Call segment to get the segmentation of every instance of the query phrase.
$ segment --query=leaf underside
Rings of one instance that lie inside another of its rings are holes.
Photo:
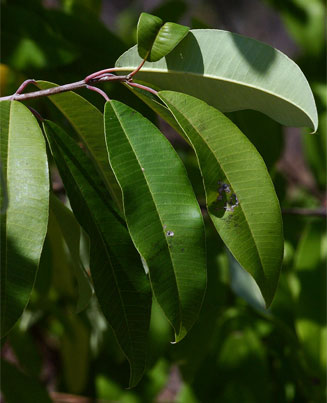
[[[136,77],[141,80],[162,90],[173,90],[186,93],[200,98],[223,112],[228,112],[245,109],[253,109],[264,113],[279,122],[287,126],[306,126],[316,131],[318,123],[317,112],[314,99],[309,85],[301,70],[294,62],[281,52],[259,41],[226,31],[209,29],[201,29],[190,31],[174,50],[164,58],[154,63],[146,62]],[[141,60],[135,46],[126,52],[117,60],[116,65],[123,73],[131,71],[137,67]]]

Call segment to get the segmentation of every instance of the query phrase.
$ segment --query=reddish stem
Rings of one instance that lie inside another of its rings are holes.
[[[84,81],[87,83],[91,80],[97,78],[99,77],[97,76],[103,76],[101,75],[106,74],[117,71],[119,69],[117,68],[110,68],[108,69],[104,69],[91,74],[86,77],[85,77]]]
[[[133,77],[143,66],[146,60],[146,59],[147,58],[143,59],[139,66],[133,71],[127,75],[127,79],[129,80],[133,78]]]
[[[28,108],[33,114],[36,118],[42,122],[45,120],[43,118],[38,111],[33,108],[29,106],[27,106]]]
[[[32,83],[36,83],[36,80],[32,79],[28,79],[24,81],[19,87],[15,93],[16,94],[21,94],[28,85]]]
[[[133,82],[127,82],[127,84],[133,87],[136,87],[142,89],[151,93],[155,95],[158,95],[158,92],[155,90],[149,87]]]
[[[103,96],[103,97],[106,101],[110,101],[110,99],[106,93],[102,90],[94,86],[86,85],[86,88],[93,91],[98,93]]]

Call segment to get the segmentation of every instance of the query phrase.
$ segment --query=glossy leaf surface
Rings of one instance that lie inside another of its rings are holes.
[[[5,336],[22,314],[29,300],[35,279],[45,236],[47,231],[49,196],[49,175],[45,143],[42,132],[34,116],[22,103],[5,101],[0,103],[1,127],[1,155],[2,173],[5,186],[1,186],[1,207],[5,201],[8,207],[1,216],[1,336]]]
[[[84,98],[75,93],[70,91],[48,97],[69,121],[87,148],[111,195],[118,205],[121,206],[121,200],[120,189],[110,168],[107,155],[105,148],[103,120],[103,114],[93,105]],[[56,88],[57,84],[44,81],[38,81],[37,86],[41,89]]]
[[[208,29],[190,30],[184,39],[166,58],[154,63],[146,62],[136,78],[165,90],[173,90],[183,92],[197,97],[224,112],[246,109],[254,109],[266,114],[281,123],[288,126],[306,126],[316,131],[318,123],[315,101],[308,83],[300,68],[290,59],[279,51],[261,42],[226,31]],[[121,68],[122,72],[127,72],[132,70],[140,64],[141,60],[135,46],[123,54],[116,62],[116,66]]]
[[[277,286],[283,253],[283,238],[281,214],[278,200],[271,180],[263,160],[255,148],[241,131],[227,118],[220,112],[202,101],[188,95],[169,91],[163,91],[158,94],[169,108],[182,128],[196,152],[204,183],[208,212],[219,234],[228,248],[244,269],[253,276],[260,288],[267,306],[270,305]]]
[[[124,223],[111,204],[103,183],[90,161],[73,140],[60,128],[52,122],[46,121],[45,126],[48,140],[66,189],[74,212],[78,220],[90,237],[91,244],[90,259],[90,266],[95,292],[103,312],[112,327],[117,339],[131,366],[130,386],[134,385],[140,380],[145,368],[146,347],[151,305],[151,295],[149,283],[142,266],[140,258],[132,243]]]
[[[144,12],[140,15],[137,28],[137,45],[138,53],[142,59],[147,58],[151,63],[159,60],[163,57],[170,53],[187,34],[189,30],[189,28],[185,26],[170,22],[163,23],[165,22],[160,18]]]
[[[105,124],[106,140],[110,163],[122,189],[125,215],[128,227],[135,245],[149,267],[152,287],[158,301],[175,330],[176,341],[182,340],[197,318],[205,292],[206,282],[205,237],[202,216],[184,167],[172,146],[154,125],[134,110],[118,101],[111,101],[105,105]]]

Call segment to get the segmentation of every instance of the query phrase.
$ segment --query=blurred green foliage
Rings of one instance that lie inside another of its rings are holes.
[[[20,321],[2,345],[2,392],[8,402],[49,402],[46,389],[124,403],[149,402],[260,402],[323,402],[326,398],[326,266],[327,244],[325,220],[319,217],[284,215],[285,257],[278,292],[268,312],[260,304],[260,299],[251,299],[253,285],[226,252],[218,236],[207,220],[208,287],[200,319],[188,336],[177,345],[170,344],[174,337],[157,303],[153,303],[150,329],[148,367],[144,378],[134,390],[127,390],[128,365],[93,296],[85,311],[75,314],[78,289],[73,277],[74,269],[65,239],[54,221],[49,227],[37,279],[30,304]],[[8,0],[1,2],[2,40],[1,91],[3,95],[12,93],[25,78],[36,78],[61,83],[76,81],[96,70],[113,66],[116,60],[135,40],[136,21],[142,5],[134,1],[115,15],[116,25],[110,29],[102,23],[104,0],[62,0],[55,9],[44,7],[41,1]],[[308,78],[316,98],[320,122],[318,134],[302,136],[305,157],[314,179],[315,192],[301,183],[290,189],[287,177],[275,168],[283,152],[283,133],[280,125],[253,111],[236,112],[230,116],[255,145],[264,158],[271,173],[282,207],[299,206],[314,208],[321,204],[326,190],[326,138],[327,122],[326,85],[325,4],[319,0],[264,0],[265,4],[275,10],[299,49],[297,62]],[[199,10],[186,1],[161,1],[156,9],[146,10],[164,19],[178,23],[193,23],[197,27],[211,26]],[[111,97],[124,101],[159,124],[154,115],[138,98],[117,83],[103,86]],[[173,134],[173,140],[201,199],[203,189],[194,155],[184,142],[177,142]],[[49,102],[39,100],[28,103],[46,117],[69,126]],[[80,91],[83,95],[101,109],[103,100],[97,94]],[[88,242],[81,242],[82,251],[87,254]],[[206,10],[213,5],[208,1]]]

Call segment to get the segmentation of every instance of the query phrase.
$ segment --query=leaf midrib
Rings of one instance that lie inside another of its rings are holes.
[[[171,260],[174,274],[174,278],[178,295],[179,304],[180,324],[180,328],[178,331],[178,335],[181,329],[182,319],[181,300],[180,291],[178,286],[177,277],[175,269],[173,257],[172,257],[167,238],[165,235],[165,231],[163,229],[163,223],[162,219],[158,210],[148,181],[144,171],[141,169],[142,165],[139,160],[131,142],[129,140],[125,127],[117,114],[115,109],[112,104],[112,108],[122,128],[126,138],[133,152],[137,162],[146,182],[148,188],[155,207],[155,210],[159,218],[163,232],[163,234]],[[149,271],[151,277],[151,270],[150,272]]]
[[[220,76],[213,75],[209,74],[200,74],[195,72],[191,72],[187,70],[183,71],[170,69],[169,70],[167,66],[167,70],[156,68],[152,68],[142,67],[140,73],[144,72],[153,73],[167,74],[186,75],[184,74],[190,75],[201,78],[203,77],[219,81],[231,83],[256,90],[259,92],[265,93],[285,102],[291,104],[304,113],[309,119],[314,126],[314,123],[311,118],[303,108],[294,101],[288,98],[279,95],[269,90],[263,89],[259,87],[245,82],[234,80],[229,78],[227,79]],[[132,70],[136,67],[128,66],[125,67],[117,67],[117,71],[121,71],[122,72]]]

